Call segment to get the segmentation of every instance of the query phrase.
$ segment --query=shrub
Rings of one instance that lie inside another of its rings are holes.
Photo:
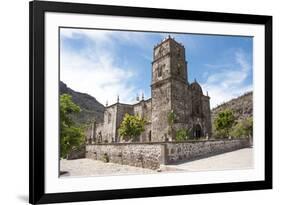
[[[174,124],[176,119],[176,115],[172,109],[169,113],[168,111],[167,120],[167,121],[169,125],[168,132],[168,134],[173,140],[175,136]]]
[[[249,117],[237,123],[232,129],[230,133],[230,135],[236,138],[247,137],[251,137],[253,133],[253,118],[251,117]]]
[[[176,141],[184,141],[189,139],[190,137],[188,130],[184,129],[179,129],[178,131],[177,129],[176,136]]]
[[[109,161],[109,157],[107,153],[104,153],[102,157],[102,161],[106,163],[110,162]]]

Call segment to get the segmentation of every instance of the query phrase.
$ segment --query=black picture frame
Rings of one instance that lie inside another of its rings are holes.
[[[29,36],[30,48],[29,53],[30,69],[29,73],[30,81],[29,89],[30,95],[29,119],[30,125],[29,131],[30,135],[29,150],[30,154],[29,159],[29,203],[35,204],[99,200],[161,196],[222,192],[253,190],[268,189],[272,189],[272,16],[207,12],[179,10],[117,6],[111,6],[87,4],[38,1],[33,1],[29,3],[30,21]],[[45,162],[44,158],[45,148],[44,144],[45,118],[45,79],[44,38],[45,12],[57,12],[68,13],[91,14],[118,16],[159,18],[170,19],[195,20],[203,21],[235,23],[264,25],[265,29],[265,123],[265,171],[265,180],[261,181],[255,181],[228,183],[189,185],[145,188],[143,188],[97,191],[73,192],[69,193],[45,193]]]

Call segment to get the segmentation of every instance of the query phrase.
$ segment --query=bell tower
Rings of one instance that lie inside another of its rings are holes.
[[[180,80],[184,82],[187,82],[188,77],[187,76],[187,63],[185,60],[185,50],[184,46],[177,42],[172,38],[169,36],[165,39],[159,44],[154,47],[152,67],[152,84],[157,83],[160,81],[172,78]]]
[[[169,36],[161,42],[161,43],[155,46],[153,51],[152,74],[152,81],[151,85],[152,101],[152,141],[160,141],[171,140],[171,135],[168,122],[167,117],[169,113],[174,111],[174,104],[175,98],[173,93],[175,93],[179,91],[177,84],[181,84],[180,87],[182,87],[184,92],[185,85],[187,84],[187,63],[185,60],[185,50],[184,46],[175,41],[174,39]]]

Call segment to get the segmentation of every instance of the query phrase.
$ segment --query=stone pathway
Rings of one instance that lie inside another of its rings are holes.
[[[253,168],[253,148],[244,148],[246,149],[242,149],[217,155],[210,157],[193,161],[183,163],[175,165],[166,165],[165,167],[170,169],[175,168],[180,170],[189,171],[198,171],[219,170],[241,169],[249,169]]]

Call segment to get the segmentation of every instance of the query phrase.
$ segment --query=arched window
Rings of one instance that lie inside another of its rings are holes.
[[[151,142],[151,131],[150,129],[148,136],[148,141]]]
[[[180,75],[181,74],[181,70],[182,66],[179,62],[177,65],[177,74]]]
[[[111,113],[108,113],[108,123],[112,122],[111,121]]]
[[[163,65],[159,65],[157,69],[158,73],[158,77],[161,77],[162,75],[164,65],[163,67]]]
[[[199,116],[200,112],[200,108],[199,105],[196,105],[195,111],[197,115],[198,114]]]
[[[159,49],[159,57],[162,57],[164,53],[164,47],[162,45]]]
[[[176,48],[177,57],[180,57],[181,55],[181,51],[179,47]]]

